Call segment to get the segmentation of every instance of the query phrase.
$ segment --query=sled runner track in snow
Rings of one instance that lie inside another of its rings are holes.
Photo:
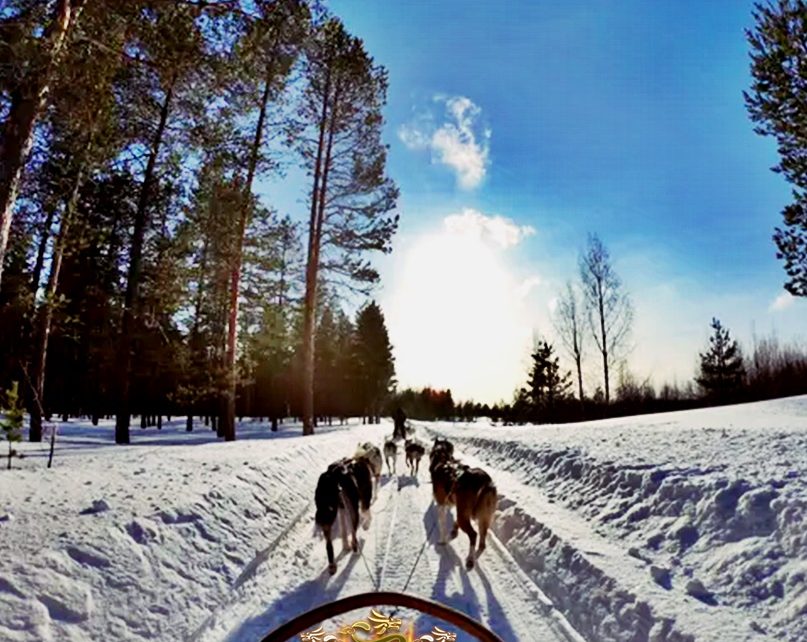
[[[229,601],[222,604],[219,608],[212,612],[198,628],[186,638],[186,642],[196,642],[204,632],[215,621],[216,615],[230,604],[240,588],[254,576],[260,566],[268,560],[274,550],[286,539],[291,535],[307,514],[312,512],[313,506],[313,498],[290,520],[288,524],[267,547],[257,552],[233,583]]]
[[[564,638],[569,642],[586,642],[585,638],[579,634],[556,608],[549,599],[516,562],[492,530],[488,535],[491,546],[490,551],[495,553],[511,571],[514,580],[541,610],[548,620],[551,627],[559,636]]]
[[[467,614],[493,631],[506,642],[537,640],[549,642],[578,642],[582,640],[537,588],[518,573],[517,565],[496,540],[479,559],[477,569],[467,572],[463,561],[467,553],[467,539],[459,537],[443,547],[436,544],[436,513],[432,504],[431,485],[409,476],[385,477],[373,509],[373,523],[370,529],[359,533],[361,554],[344,553],[337,558],[337,572],[332,577],[327,571],[327,562],[321,537],[312,537],[310,528],[301,524],[271,550],[242,583],[235,597],[204,624],[194,639],[200,642],[254,642],[305,611],[350,595],[375,591],[388,591],[421,596]],[[418,630],[436,624],[445,628],[446,623],[413,613],[398,614],[417,623]],[[372,573],[362,568],[366,563]]]
[[[621,639],[661,642],[690,642],[694,639],[721,642],[728,640],[744,642],[773,640],[763,630],[739,618],[740,612],[729,606],[716,607],[700,602],[682,590],[672,591],[661,586],[654,580],[649,561],[628,553],[625,546],[603,537],[593,529],[589,520],[549,499],[538,485],[517,476],[507,470],[523,460],[503,457],[497,451],[498,442],[486,437],[466,437],[457,432],[436,430],[424,427],[426,432],[451,438],[462,451],[458,456],[470,465],[483,466],[490,470],[500,488],[499,511],[492,527],[500,552],[522,580],[522,590],[534,587],[547,596],[549,602],[578,633],[588,640]]]

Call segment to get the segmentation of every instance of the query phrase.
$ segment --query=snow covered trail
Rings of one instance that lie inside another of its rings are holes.
[[[469,543],[464,533],[444,547],[437,544],[436,512],[432,500],[428,474],[422,468],[418,479],[405,475],[384,477],[378,498],[373,507],[373,520],[369,530],[360,532],[361,555],[344,552],[339,556],[337,573],[332,577],[327,573],[323,538],[312,536],[313,508],[308,508],[310,515],[299,522],[267,558],[258,571],[233,602],[209,619],[190,639],[196,642],[253,642],[290,618],[323,603],[353,594],[375,590],[404,591],[430,598],[466,613],[495,631],[504,641],[543,640],[550,642],[575,642],[582,640],[553,608],[548,600],[523,572],[495,537],[473,571],[467,572],[463,564]],[[429,630],[432,623],[451,629],[450,624],[421,617],[417,630]],[[417,615],[402,609],[398,615],[412,621]],[[303,568],[309,573],[309,578],[300,584],[299,577]],[[342,549],[338,535],[334,550]]]
[[[315,532],[313,494],[319,474],[335,459],[353,454],[359,441],[381,442],[391,425],[322,427],[314,437],[301,437],[299,425],[284,425],[277,434],[256,421],[240,424],[238,442],[220,443],[209,429],[185,433],[183,419],[133,433],[132,446],[115,446],[112,421],[93,427],[77,420],[61,425],[54,469],[46,469],[46,444],[21,444],[27,457],[0,474],[0,640],[14,642],[109,640],[191,640],[195,642],[251,642],[302,611],[341,596],[379,589],[417,594],[444,602],[486,623],[506,641],[579,640],[594,642],[755,642],[772,639],[803,642],[807,630],[807,397],[755,404],[561,426],[507,427],[476,424],[417,424],[421,440],[438,433],[451,439],[461,460],[487,469],[497,486],[500,500],[489,546],[472,572],[464,570],[468,541],[463,533],[447,546],[437,546],[426,459],[417,484],[407,475],[384,479],[370,530],[359,532],[363,555],[341,554],[336,575],[327,574],[324,540]]]

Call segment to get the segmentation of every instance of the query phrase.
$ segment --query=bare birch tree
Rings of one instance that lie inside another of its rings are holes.
[[[598,350],[602,357],[604,383],[605,403],[610,403],[610,372],[612,365],[624,355],[628,348],[628,342],[633,320],[633,306],[629,296],[625,291],[621,280],[613,268],[609,252],[597,235],[593,234],[589,236],[587,248],[580,258],[579,263],[581,282],[587,322]]]
[[[584,354],[585,328],[584,303],[581,299],[580,295],[571,282],[567,282],[565,289],[559,298],[554,317],[554,325],[562,344],[575,363],[577,378],[579,401],[584,401],[584,393],[582,371],[582,362]]]

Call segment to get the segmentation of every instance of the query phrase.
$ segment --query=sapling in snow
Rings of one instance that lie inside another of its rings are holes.
[[[6,391],[4,404],[0,410],[0,429],[3,433],[5,438],[8,442],[8,464],[7,468],[11,470],[11,461],[14,456],[21,456],[13,449],[13,443],[22,441],[23,410],[19,401],[18,388],[18,382],[13,382],[10,388]]]

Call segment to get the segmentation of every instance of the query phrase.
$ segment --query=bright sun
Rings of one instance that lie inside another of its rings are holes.
[[[421,236],[402,251],[395,274],[391,275],[392,287],[384,304],[391,340],[395,348],[397,376],[401,386],[450,388],[455,399],[473,399],[481,402],[510,401],[515,388],[522,383],[532,336],[532,325],[523,302],[525,290],[514,277],[504,260],[502,248],[484,238],[482,234],[448,228],[440,232]]]

